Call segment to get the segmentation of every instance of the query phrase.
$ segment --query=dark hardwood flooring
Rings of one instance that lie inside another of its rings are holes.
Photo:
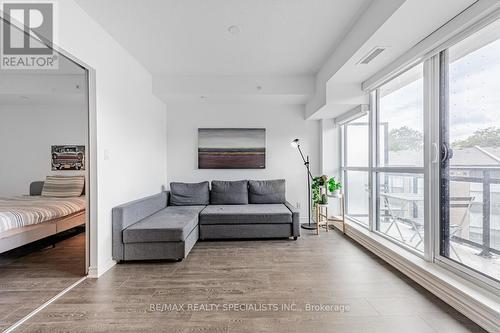
[[[213,242],[198,242],[187,259],[182,262],[143,262],[118,264],[99,279],[88,279],[36,315],[18,329],[22,332],[323,332],[419,332],[444,332],[448,333],[471,332],[484,332],[481,328],[386,264],[337,232],[322,233],[319,237],[303,231],[303,236],[297,241],[288,240]],[[168,303],[186,306],[194,303],[219,305],[219,311],[197,311],[191,309],[167,311]],[[295,304],[294,310],[263,311],[263,304]],[[308,304],[337,305],[336,311],[306,311]],[[252,311],[235,311],[227,308],[236,304],[253,307]],[[155,303],[161,311],[152,311]]]
[[[71,285],[84,275],[85,255],[85,233],[80,230],[71,230],[60,235],[51,237],[19,248],[0,255],[0,332],[7,328]],[[53,242],[56,246],[52,247]]]

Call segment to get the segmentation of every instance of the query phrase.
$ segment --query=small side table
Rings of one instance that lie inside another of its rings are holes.
[[[334,223],[338,222],[342,223],[342,231],[345,235],[345,213],[344,198],[343,194],[339,194],[337,197],[329,196],[330,199],[338,199],[340,207],[340,215],[338,216],[332,216],[327,219],[331,222],[332,222],[332,226],[334,226]]]
[[[329,220],[328,217],[328,205],[326,204],[316,204],[316,209],[315,211],[316,215],[317,235],[319,235],[320,226],[325,225],[326,229],[327,233],[329,228],[328,225]]]

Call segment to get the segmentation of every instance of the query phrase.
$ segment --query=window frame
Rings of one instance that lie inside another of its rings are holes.
[[[493,278],[476,271],[472,268],[460,264],[440,255],[440,191],[439,187],[440,167],[439,159],[440,125],[440,101],[443,97],[441,93],[440,80],[441,70],[440,53],[492,23],[500,19],[500,9],[491,14],[462,31],[457,33],[418,59],[391,76],[369,92],[369,168],[346,167],[344,158],[345,146],[345,132],[341,130],[342,150],[342,161],[341,168],[342,179],[346,185],[346,171],[355,169],[369,172],[369,231],[373,232],[405,250],[456,274],[463,278],[476,284],[500,296],[500,283]],[[424,162],[422,167],[381,167],[378,160],[379,138],[378,132],[379,128],[379,87],[417,65],[424,63],[423,78],[424,105],[423,109],[424,127]],[[424,229],[424,253],[419,252],[401,242],[397,241],[381,232],[376,230],[379,202],[377,179],[377,174],[381,172],[401,173],[412,171],[424,174]],[[367,226],[347,216],[348,220],[356,222],[365,228]],[[345,185],[345,191],[349,190]]]
[[[372,188],[371,192],[373,196],[372,202],[371,225],[371,231],[419,257],[428,259],[431,249],[429,239],[430,227],[428,222],[429,206],[426,194],[428,189],[429,175],[426,171],[426,159],[429,149],[426,139],[428,136],[426,122],[429,111],[426,101],[426,75],[427,61],[415,63],[394,75],[382,83],[381,85],[371,92],[370,105],[370,109],[373,114],[371,126],[373,144],[371,145],[372,165],[371,170]],[[424,132],[423,153],[423,166],[380,166],[380,97],[380,87],[388,82],[397,78],[417,66],[423,66],[423,90],[424,94],[423,109],[423,128]],[[378,176],[380,173],[401,174],[422,174],[424,183],[424,242],[424,250],[422,252],[413,247],[386,234],[378,228],[380,208],[380,189]]]
[[[345,218],[367,229],[370,229],[371,221],[371,198],[370,194],[371,190],[370,183],[370,170],[371,150],[368,148],[368,166],[364,167],[358,166],[347,166],[347,159],[348,154],[347,143],[347,132],[348,134],[347,126],[351,123],[366,115],[368,116],[368,140],[367,144],[370,144],[371,118],[371,112],[367,110],[367,113],[360,114],[359,116],[348,121],[340,125],[341,156],[341,174],[342,182],[344,185],[344,199]],[[348,171],[353,171],[368,172],[368,200],[369,204],[368,211],[368,224],[363,223],[362,221],[348,214],[349,197],[348,192]]]

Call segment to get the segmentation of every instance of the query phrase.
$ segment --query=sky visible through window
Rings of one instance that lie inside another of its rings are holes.
[[[423,119],[423,79],[420,78],[408,83],[404,86],[398,88],[392,92],[382,97],[380,101],[382,111],[380,122],[388,122],[389,126],[389,130],[406,126],[415,130],[422,131]],[[411,71],[415,71],[413,68]]]
[[[480,36],[473,35],[456,46],[450,48],[450,58],[452,59],[449,70],[450,90],[450,142],[467,139],[478,130],[493,127],[500,129],[500,38],[482,45],[470,46],[474,43],[485,43]],[[423,118],[423,78],[416,72],[420,69],[417,66],[401,76],[414,77],[410,79],[395,79],[403,82],[390,82],[387,95],[382,94],[381,107],[387,115],[390,130],[406,126],[412,129],[422,132]],[[468,48],[473,50],[462,55],[458,55],[458,59],[453,59],[453,53],[464,53],[460,48]],[[490,29],[498,28],[500,24],[493,24]],[[400,87],[389,87],[397,85]]]
[[[463,140],[472,135],[476,130],[491,127],[500,128],[500,39],[497,40],[451,63],[449,71],[450,83],[450,139],[452,142],[459,139]],[[452,47],[450,54],[455,50]]]

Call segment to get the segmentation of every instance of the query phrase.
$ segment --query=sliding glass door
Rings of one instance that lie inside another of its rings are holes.
[[[369,114],[342,124],[343,153],[342,166],[346,198],[347,214],[350,220],[356,221],[375,233],[430,262],[435,262],[462,274],[498,288],[500,280],[500,19],[488,18],[488,22],[457,35],[410,67],[396,74],[370,92]]]
[[[439,254],[461,266],[500,281],[500,89],[500,20],[482,29],[446,50],[440,53],[440,158],[440,219]]]

